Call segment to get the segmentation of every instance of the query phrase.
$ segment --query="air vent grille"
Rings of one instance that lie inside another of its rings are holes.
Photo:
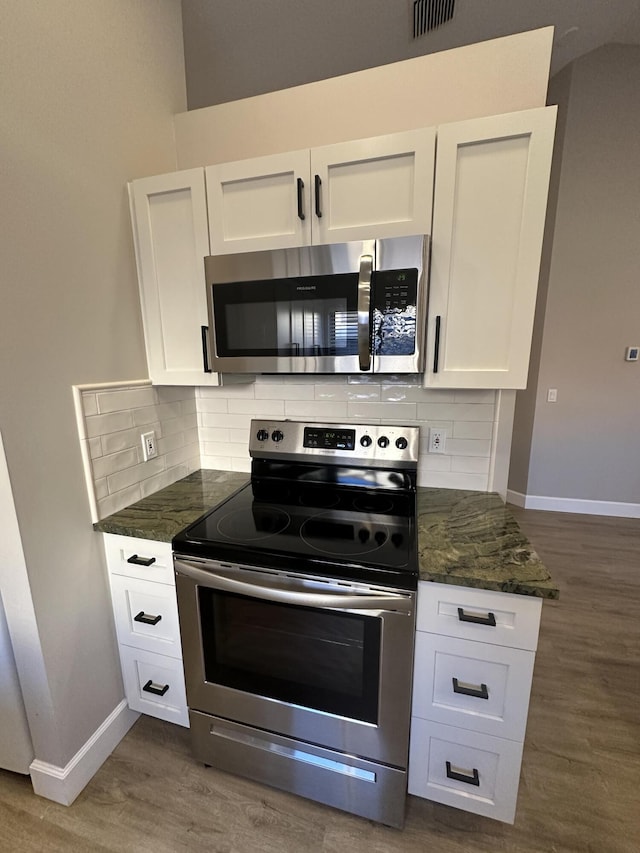
[[[452,19],[455,11],[455,0],[413,0],[413,37],[416,38],[424,35]]]

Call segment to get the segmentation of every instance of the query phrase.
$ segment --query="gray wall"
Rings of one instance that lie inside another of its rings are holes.
[[[510,488],[530,495],[632,503],[640,503],[640,363],[624,362],[625,345],[640,344],[640,114],[640,47],[616,45],[604,47],[575,62],[569,77],[559,81],[559,93],[569,87],[560,179],[550,259],[545,319],[534,408],[526,395],[519,395],[516,422],[523,441],[514,442]],[[558,403],[546,403],[547,388],[558,388]]]
[[[179,0],[69,0],[47,3],[36,0],[0,3],[1,151],[0,195],[3,203],[3,226],[0,232],[2,307],[0,315],[0,420],[38,630],[29,637],[44,661],[43,706],[29,709],[36,759],[63,767],[123,697],[99,537],[92,532],[71,389],[71,384],[141,378],[147,376],[125,181],[176,168],[172,116],[186,106]]]

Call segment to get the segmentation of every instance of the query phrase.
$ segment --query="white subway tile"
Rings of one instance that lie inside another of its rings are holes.
[[[88,448],[91,459],[94,459],[102,456],[102,445],[100,437],[96,437],[88,440]]]
[[[122,470],[107,477],[108,486],[111,494],[132,486],[159,473],[165,469],[165,462],[163,457],[158,457],[149,461],[137,464],[130,468]]]
[[[454,392],[455,398],[455,402],[460,403],[485,404],[495,405],[496,392],[493,390],[485,390],[461,389]]]
[[[228,428],[218,427],[201,427],[198,433],[200,441],[226,443],[232,440],[230,436],[230,431]]]
[[[454,392],[450,391],[442,391],[438,390],[434,392],[430,389],[425,389],[420,386],[406,386],[398,384],[382,384],[381,389],[381,400],[393,402],[413,402],[417,403],[434,402],[448,403],[454,401]]]
[[[184,432],[181,431],[158,439],[157,441],[158,455],[164,455],[185,445]]]
[[[187,466],[183,464],[168,469],[141,482],[140,487],[142,497],[146,497],[186,476],[188,472]]]
[[[220,427],[240,428],[249,429],[251,416],[243,414],[231,414],[221,413],[211,414],[205,413],[200,416],[203,427],[211,427],[215,428]]]
[[[112,454],[133,447],[137,447],[140,440],[141,432],[136,428],[128,430],[124,430],[104,435],[100,438],[103,455]]]
[[[493,432],[493,423],[488,421],[482,421],[478,422],[472,421],[459,421],[453,425],[452,437],[463,439],[491,439]]]
[[[180,402],[180,414],[182,415],[193,414],[197,413],[197,407],[196,400],[195,396],[191,398]]]
[[[233,470],[231,466],[231,461],[230,457],[224,456],[215,456],[203,453],[201,457],[201,466],[205,469],[227,471]]]
[[[108,488],[107,482],[106,478],[100,478],[95,480],[94,486],[95,490],[95,497],[97,501],[101,500],[107,497],[109,493]]]
[[[167,468],[182,464],[186,464],[195,457],[199,457],[199,446],[188,445],[186,446],[182,446],[170,452],[165,455],[164,462]]]
[[[419,471],[418,478],[418,485],[427,487],[461,489],[479,491],[487,491],[487,476],[469,473],[426,471]]]
[[[225,386],[221,389],[221,393],[229,400],[234,399],[255,399],[255,387],[253,383],[249,384],[237,384]]]
[[[154,405],[156,401],[156,396],[155,389],[149,386],[145,387],[128,388],[101,392],[96,394],[99,413],[104,414],[117,411],[122,411]]]
[[[459,439],[447,437],[445,445],[445,449],[448,454],[454,456],[470,456],[489,457],[491,449],[491,440],[469,439]]]
[[[321,401],[287,401],[285,405],[285,413],[287,417],[296,418],[316,418],[321,421],[334,422],[347,417],[347,402]]]
[[[251,462],[250,458],[238,458],[234,457],[231,461],[232,466],[231,470],[239,472],[243,472],[250,473],[251,469]]]
[[[254,417],[268,418],[275,417],[283,417],[285,409],[285,402],[281,400],[260,400],[230,399],[228,402],[229,412],[233,414],[248,414]]]
[[[204,444],[206,455],[223,456],[233,457],[232,456],[244,457],[248,455],[248,445],[240,444],[236,444],[229,442],[210,442],[206,441]]]
[[[141,491],[138,483],[134,486],[112,494],[105,498],[97,501],[98,518],[102,519],[136,502],[141,499]]]
[[[255,389],[255,398],[261,400],[309,400],[314,399],[314,390],[315,386],[312,384],[303,384],[296,381],[295,383],[286,383],[278,385],[258,385]]]
[[[178,402],[195,397],[195,389],[189,386],[155,386],[158,403],[171,403]]]
[[[373,403],[367,402],[353,401],[348,403],[348,411],[349,417],[366,419],[371,418],[381,418],[384,422],[387,418],[399,420],[416,420],[416,403],[397,403],[387,402]]]
[[[471,456],[453,456],[452,461],[451,470],[455,472],[483,474],[489,474],[490,458]]]
[[[372,385],[355,385],[327,383],[323,382],[315,385],[315,399],[319,401],[343,401],[358,400],[375,402],[380,400],[380,388]]]
[[[419,420],[445,420],[458,421],[462,420],[473,421],[493,421],[494,417],[494,406],[483,404],[441,403],[417,403],[418,410],[417,412]]]
[[[197,424],[197,419],[195,415],[188,415],[169,419],[162,421],[162,435],[166,437],[185,430],[194,428]]]
[[[184,444],[192,444],[197,445],[199,441],[198,429],[197,425],[190,429],[186,429],[183,433],[184,439]]]
[[[230,441],[234,443],[242,444],[248,447],[250,436],[250,430],[248,426],[246,429],[230,429],[226,440]],[[214,441],[218,439],[210,439]]]
[[[82,398],[82,405],[85,416],[88,416],[98,414],[96,393],[82,392],[81,396]]]
[[[382,375],[370,374],[349,374],[347,380],[349,384],[380,384],[383,380],[385,384],[414,385],[422,384],[422,375],[418,374],[386,374]]]
[[[200,413],[224,413],[228,412],[228,402],[226,397],[217,396],[215,397],[202,397],[197,400],[197,411]],[[217,394],[221,394],[219,390]]]
[[[419,470],[430,471],[450,471],[452,464],[452,458],[444,454],[430,454],[426,453],[420,456],[419,463]]]
[[[86,418],[86,424],[87,438],[91,438],[107,434],[113,432],[130,428],[134,425],[131,412],[113,412],[115,413],[93,415]]]
[[[130,448],[123,451],[94,459],[92,464],[94,480],[109,476],[123,470],[131,468],[138,463],[137,448]]]

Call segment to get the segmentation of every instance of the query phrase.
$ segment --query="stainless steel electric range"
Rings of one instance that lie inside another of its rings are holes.
[[[173,539],[176,585],[194,757],[208,764],[396,827],[404,824],[417,576],[417,551],[415,518],[418,427],[253,420],[250,439],[251,481]]]

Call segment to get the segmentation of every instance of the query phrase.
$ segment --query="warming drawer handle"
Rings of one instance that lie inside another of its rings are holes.
[[[322,182],[320,177],[317,173],[315,176],[315,213],[317,218],[322,218],[321,191]]]
[[[301,178],[297,178],[297,212],[298,218],[302,221],[306,219],[303,209],[303,197],[304,183]]]
[[[453,686],[453,691],[456,693],[471,696],[477,698],[488,700],[489,696],[487,685],[482,682],[479,687],[467,686],[459,682],[457,678],[453,676],[452,680]]]
[[[155,616],[147,614],[143,611],[140,611],[135,617],[134,615],[133,621],[154,626],[162,619],[162,615],[155,615]]]
[[[476,768],[473,769],[471,774],[463,773],[452,770],[451,762],[446,761],[446,772],[447,778],[466,783],[471,785],[478,786],[480,785],[479,774]]]
[[[486,616],[482,615],[465,613],[464,608],[458,607],[457,609],[459,621],[485,625],[493,627],[496,627],[496,619],[493,612],[488,612]]]
[[[371,284],[373,268],[373,255],[365,254],[360,257],[358,288],[358,301],[357,305],[358,323],[358,342],[359,370],[364,371],[369,371],[371,362],[371,339],[370,318]]]
[[[127,559],[127,563],[139,565],[148,567],[149,566],[156,562],[156,557],[150,557],[147,558],[143,557],[139,557],[136,553]]]
[[[410,597],[401,593],[376,593],[357,595],[337,593],[337,594],[290,590],[264,586],[260,584],[230,578],[198,567],[183,560],[174,559],[176,572],[185,576],[208,588],[241,594],[264,600],[338,610],[387,610],[404,615],[411,614],[412,608]]]
[[[160,696],[164,696],[169,689],[169,684],[159,685],[154,684],[151,679],[143,686],[142,690],[149,693]]]

